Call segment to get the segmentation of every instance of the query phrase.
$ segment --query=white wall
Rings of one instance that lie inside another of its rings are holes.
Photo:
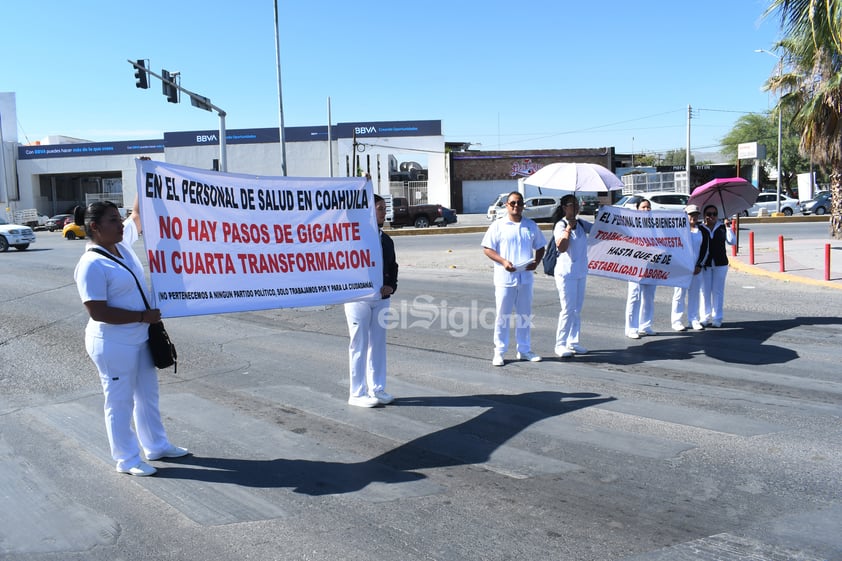
[[[134,200],[137,192],[136,185],[136,168],[135,161],[137,157],[147,156],[153,159],[161,159],[162,153],[75,157],[32,159],[18,160],[17,166],[20,189],[20,201],[17,205],[18,208],[36,208],[43,214],[49,214],[52,210],[48,208],[41,208],[45,203],[36,196],[40,193],[39,175],[44,175],[72,173],[121,172],[123,189],[124,204],[130,205]]]
[[[135,158],[145,155],[155,160],[202,169],[212,169],[214,160],[220,158],[219,145],[201,145],[197,146],[167,148],[164,153],[46,158],[18,160],[18,174],[21,197],[20,208],[35,208],[47,215],[50,210],[39,206],[34,194],[39,193],[39,176],[45,174],[88,173],[94,175],[98,172],[121,171],[123,181],[124,199],[128,205],[136,195],[136,175]],[[365,152],[357,152],[364,170],[366,165],[366,156],[369,154],[375,193],[388,193],[388,164],[390,155],[399,155],[401,161],[412,159],[414,154],[423,155],[428,167],[428,201],[451,207],[449,175],[447,171],[443,136],[425,137],[399,137],[365,138]],[[226,144],[227,172],[251,175],[277,176],[282,175],[280,143],[257,143],[253,144]],[[330,176],[328,141],[286,142],[287,177],[326,177]],[[346,177],[346,156],[350,156],[353,150],[353,141],[349,139],[334,140],[334,177]],[[380,177],[377,177],[377,156],[380,160]]]
[[[463,181],[462,186],[462,202],[464,214],[485,214],[489,206],[494,203],[500,193],[507,193],[518,190],[518,179],[511,179],[509,180],[479,180]]]

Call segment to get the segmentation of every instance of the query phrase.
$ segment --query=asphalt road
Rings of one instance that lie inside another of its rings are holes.
[[[493,306],[490,264],[479,252],[480,233],[395,238],[401,272],[389,337],[389,391],[397,396],[396,404],[368,411],[347,406],[347,332],[341,306],[170,319],[166,324],[180,351],[179,373],[161,372],[162,409],[172,441],[195,452],[185,459],[157,463],[159,475],[141,479],[114,473],[102,419],[102,400],[95,372],[83,349],[84,313],[71,274],[84,243],[60,240],[59,234],[40,233],[31,251],[0,253],[0,489],[0,560],[252,559],[305,560],[625,560],[756,559],[842,560],[842,406],[842,385],[838,365],[842,293],[729,272],[724,327],[698,333],[669,331],[669,288],[656,292],[656,336],[633,341],[623,337],[624,284],[590,277],[581,340],[593,352],[569,361],[549,357],[539,364],[509,360],[503,368],[491,367]],[[550,354],[559,304],[551,278],[536,278],[533,350]]]

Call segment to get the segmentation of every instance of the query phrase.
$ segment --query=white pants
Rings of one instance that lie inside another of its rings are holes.
[[[350,336],[349,351],[350,397],[373,395],[375,391],[385,391],[386,377],[386,315],[390,303],[389,299],[345,303],[344,307]]]
[[[533,283],[510,286],[495,286],[496,314],[494,337],[495,352],[502,355],[508,350],[510,321],[514,316],[517,352],[526,354],[531,351],[530,334],[531,330],[532,318]]]
[[[653,323],[654,309],[654,301],[656,285],[652,284],[642,284],[629,282],[626,310],[626,317],[625,328],[627,334],[650,329]]]
[[[109,342],[100,337],[86,336],[86,349],[98,370],[105,400],[104,405],[105,422],[113,459],[117,462],[117,469],[129,469],[141,462],[139,442],[147,456],[164,451],[170,446],[159,412],[159,395],[157,374],[146,341],[138,345]],[[132,427],[133,419],[136,432]]]
[[[723,266],[714,266],[703,269],[701,274],[704,275],[703,288],[703,313],[702,322],[722,323],[723,319],[723,313],[724,295],[726,278],[729,266],[724,264]]]
[[[685,311],[685,298],[686,300],[686,309],[688,322],[700,321],[700,305],[704,282],[703,272],[700,272],[692,276],[690,284],[686,290],[680,287],[675,287],[674,290],[671,314],[671,321],[673,324],[682,322],[683,315]]]
[[[555,349],[557,354],[566,350],[570,346],[578,344],[581,324],[581,312],[584,302],[587,278],[569,278],[558,274],[555,279],[561,306],[558,322]]]

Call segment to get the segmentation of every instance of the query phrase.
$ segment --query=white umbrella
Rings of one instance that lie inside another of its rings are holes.
[[[534,187],[539,189],[543,188],[574,192],[604,192],[620,190],[624,187],[623,182],[613,173],[601,165],[589,163],[553,163],[545,166],[524,180],[525,185]]]

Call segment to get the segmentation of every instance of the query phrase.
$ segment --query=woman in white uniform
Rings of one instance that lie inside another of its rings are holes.
[[[638,339],[643,335],[654,335],[655,332],[652,327],[654,312],[655,284],[644,284],[633,282],[628,282],[625,329],[626,336],[633,339]],[[636,206],[637,210],[651,211],[651,202],[646,199],[641,199]]]
[[[85,332],[86,350],[98,370],[103,391],[105,420],[112,456],[116,463],[116,471],[137,476],[147,476],[156,473],[156,469],[142,460],[141,447],[147,460],[181,457],[189,453],[187,449],[175,446],[169,442],[161,420],[157,374],[148,345],[148,324],[161,321],[160,309],[146,309],[135,278],[144,279],[143,267],[130,246],[138,239],[141,228],[137,201],[130,217],[123,222],[116,205],[108,201],[99,201],[89,205],[84,213],[84,225],[90,241],[76,267],[74,275],[80,297],[90,317]],[[104,250],[119,261],[115,261],[90,249]],[[130,273],[121,263],[129,267]]]
[[[581,320],[581,313],[585,296],[588,267],[587,246],[587,237],[592,226],[590,222],[578,220],[577,215],[579,208],[578,199],[573,195],[566,195],[561,199],[560,204],[553,217],[554,226],[553,235],[559,254],[554,271],[554,277],[561,305],[559,316],[555,346],[555,353],[562,358],[569,358],[576,354],[587,354],[587,349],[579,343]]]
[[[713,205],[707,205],[704,210],[704,221],[700,228],[708,241],[708,255],[703,267],[702,274],[704,278],[703,301],[703,314],[702,323],[717,328],[721,327],[723,319],[723,314],[725,283],[729,266],[726,245],[735,245],[736,237],[732,229],[730,220],[726,218],[722,221],[718,221],[718,208]]]
[[[688,205],[685,209],[689,219],[691,248],[695,257],[695,266],[689,287],[685,289],[681,287],[674,288],[671,316],[672,328],[676,331],[684,331],[686,328],[682,320],[686,305],[687,319],[694,330],[703,330],[704,328],[700,320],[700,304],[704,278],[701,273],[703,265],[707,258],[707,239],[700,230],[699,225],[700,210],[696,205]]]

